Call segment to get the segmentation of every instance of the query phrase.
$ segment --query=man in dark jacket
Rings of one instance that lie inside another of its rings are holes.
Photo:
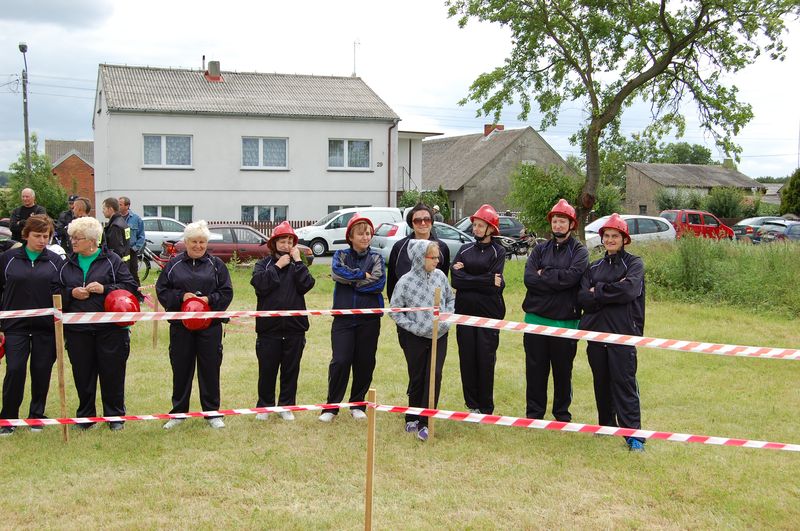
[[[564,328],[577,328],[580,315],[577,303],[577,291],[582,276],[588,265],[588,250],[570,234],[576,227],[575,209],[564,199],[560,199],[547,215],[553,236],[549,241],[537,245],[532,252],[526,265],[524,277],[527,293],[523,303],[526,323]],[[569,408],[572,398],[571,374],[577,347],[577,340],[526,333],[524,337],[524,346],[526,357],[526,417],[544,419],[547,403],[547,390],[551,366],[553,371],[554,393],[552,412],[557,421],[570,422],[572,417]]]
[[[130,258],[130,239],[131,234],[130,229],[124,219],[119,212],[119,203],[116,198],[110,197],[103,200],[103,214],[108,220],[103,232],[103,246],[118,255],[123,261],[127,265]],[[138,278],[134,277],[134,281],[138,282]]]
[[[80,196],[74,195],[70,195],[68,199],[68,209],[60,213],[55,225],[56,237],[58,238],[60,246],[62,247],[68,256],[72,253],[72,246],[67,232],[67,228],[69,224],[75,217],[73,210],[75,201]]]
[[[24,188],[21,192],[22,205],[16,208],[11,212],[10,219],[10,228],[12,232],[12,239],[19,241],[23,241],[22,234],[22,230],[27,220],[31,215],[38,214],[46,214],[46,209],[42,206],[35,203],[36,197],[35,192],[30,188]]]

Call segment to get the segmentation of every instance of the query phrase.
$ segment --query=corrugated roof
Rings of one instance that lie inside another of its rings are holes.
[[[468,135],[427,140],[422,142],[422,166],[423,184],[426,189],[435,189],[441,186],[445,190],[451,191],[459,189],[519,138],[529,129],[533,131],[531,127],[522,129],[500,131],[495,129],[489,136],[485,136],[481,133]]]
[[[641,172],[663,186],[698,187],[729,187],[753,189],[763,187],[762,184],[748,177],[737,170],[718,165],[672,164],[642,163],[628,162],[627,165]]]
[[[57,140],[53,140],[45,139],[45,153],[54,165],[62,159],[66,155],[72,151],[76,151],[83,160],[93,165],[93,141]]]
[[[209,82],[201,70],[137,67],[101,64],[98,70],[109,111],[271,116],[280,117],[312,117],[337,119],[392,120],[400,119],[392,109],[358,77],[336,77],[259,73],[222,72],[223,82]]]

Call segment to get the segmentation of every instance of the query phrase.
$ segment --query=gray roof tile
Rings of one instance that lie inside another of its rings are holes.
[[[93,141],[57,140],[45,139],[45,153],[50,159],[51,163],[55,164],[68,153],[74,150],[88,163],[93,164]]]
[[[720,165],[671,164],[651,163],[642,163],[628,162],[626,164],[646,175],[663,186],[700,187],[704,188],[715,187],[731,187],[753,189],[763,187],[763,185],[736,170],[726,168]]]

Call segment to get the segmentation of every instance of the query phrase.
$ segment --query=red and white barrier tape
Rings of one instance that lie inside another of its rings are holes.
[[[116,416],[33,419],[0,419],[0,427],[31,427],[55,425],[67,425],[89,423],[152,420],[167,420],[177,418],[199,418],[221,416],[228,416],[264,413],[276,413],[288,411],[309,411],[353,407],[368,406],[369,402],[349,402],[345,403],[304,405],[227,409],[212,411],[193,412],[169,414],[132,415]]]
[[[375,404],[371,406],[378,411],[394,413],[418,415],[435,418],[465,422],[549,430],[555,431],[587,433],[625,437],[634,437],[646,439],[666,440],[672,442],[687,442],[714,445],[731,446],[762,449],[768,449],[800,452],[800,444],[793,444],[709,436],[645,430],[553,421],[451,411]]]
[[[39,309],[13,310],[0,311],[0,319],[21,318],[55,315],[57,314],[55,308],[43,308]]]
[[[442,313],[439,321],[455,324],[535,334],[579,340],[583,340],[622,345],[730,356],[796,360],[800,359],[800,349],[761,347],[708,343],[627,335],[554,327],[455,314]]]

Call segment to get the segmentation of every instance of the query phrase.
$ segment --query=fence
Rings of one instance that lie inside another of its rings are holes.
[[[238,220],[228,221],[216,220],[214,221],[208,221],[208,225],[210,226],[222,224],[235,224],[248,226],[262,233],[268,237],[271,236],[273,228],[282,222],[266,221],[244,221]],[[294,230],[306,226],[314,224],[317,220],[287,220]]]

